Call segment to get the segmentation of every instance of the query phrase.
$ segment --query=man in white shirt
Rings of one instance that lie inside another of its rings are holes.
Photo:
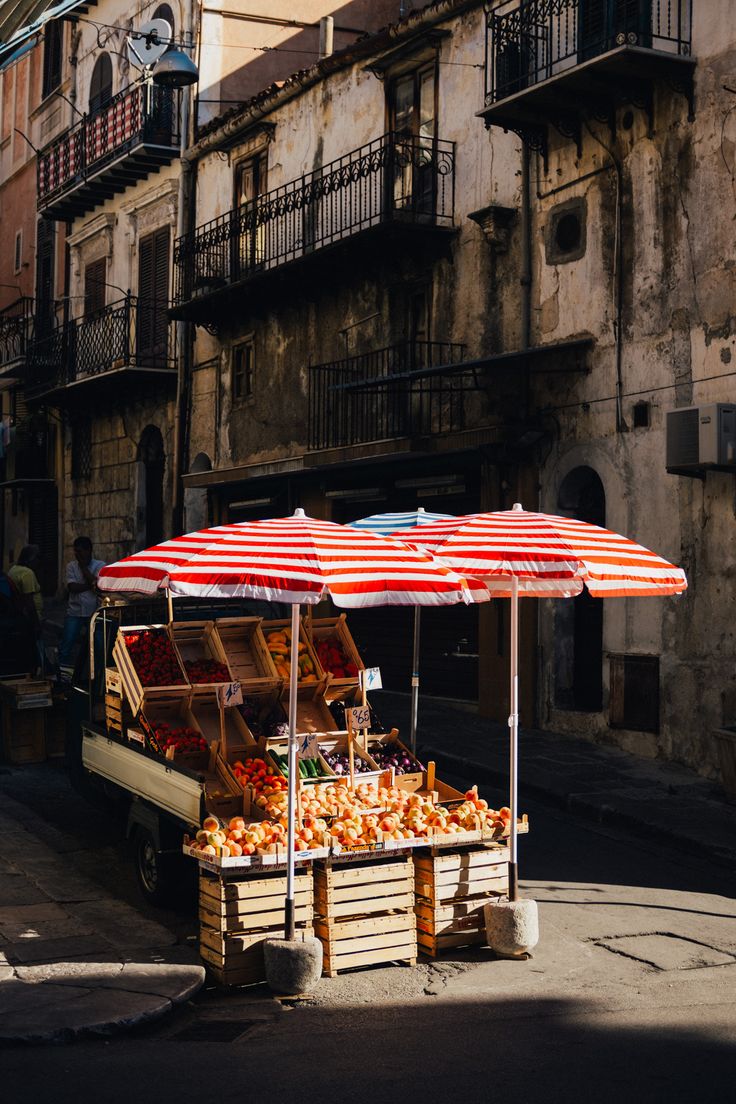
[[[61,679],[70,680],[73,669],[73,658],[80,639],[88,630],[90,619],[96,610],[99,602],[97,592],[97,577],[105,562],[93,559],[93,548],[91,540],[85,536],[80,536],[75,541],[73,546],[75,558],[67,565],[66,580],[69,597],[58,655]]]

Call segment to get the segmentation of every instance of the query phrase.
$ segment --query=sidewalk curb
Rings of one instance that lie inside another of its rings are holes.
[[[650,822],[608,802],[595,802],[585,795],[555,790],[535,782],[528,777],[523,777],[523,791],[547,805],[575,812],[596,823],[624,827],[637,836],[676,845],[689,854],[725,865],[732,871],[736,863],[736,846],[731,850],[694,839],[688,834],[666,829],[660,824]],[[450,773],[458,773],[467,778],[476,779],[486,784],[509,786],[509,776],[507,772],[424,744],[420,750],[423,761],[434,760],[438,766]]]

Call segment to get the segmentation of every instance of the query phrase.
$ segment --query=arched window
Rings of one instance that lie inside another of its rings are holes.
[[[108,104],[112,98],[112,86],[113,82],[111,58],[108,53],[102,52],[95,63],[90,84],[89,107],[89,114],[93,114]]]
[[[603,600],[591,597],[586,589],[574,599],[555,603],[555,704],[561,709],[595,712],[602,710],[603,681]],[[605,526],[605,492],[599,476],[591,467],[582,466],[572,470],[561,482],[558,497],[558,510],[560,514],[600,526]]]
[[[157,427],[150,425],[143,430],[138,448],[137,459],[143,466],[143,479],[139,494],[139,501],[143,516],[143,547],[149,547],[162,541],[164,532],[163,503],[163,484],[165,465],[165,455],[162,435]]]
[[[162,19],[169,23],[171,27],[171,33],[172,43],[167,47],[172,50],[175,37],[175,23],[172,9],[169,4],[164,3],[159,5],[156,9],[153,15],[152,19]]]

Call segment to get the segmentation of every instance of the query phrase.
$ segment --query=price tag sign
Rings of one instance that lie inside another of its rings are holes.
[[[366,691],[380,689],[382,688],[382,682],[380,668],[373,667],[360,671],[360,684]]]
[[[298,757],[306,759],[312,759],[317,758],[319,750],[319,738],[320,734],[317,732],[307,732],[298,736]]]
[[[217,689],[218,705],[224,708],[234,707],[243,703],[242,688],[239,682],[220,684]]]
[[[361,706],[359,707],[353,707],[346,710],[346,715],[348,723],[348,728],[352,731],[361,731],[370,728],[371,723],[370,716],[370,710],[368,706]]]

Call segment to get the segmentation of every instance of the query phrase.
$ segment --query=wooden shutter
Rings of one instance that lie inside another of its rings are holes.
[[[92,317],[101,312],[105,307],[106,277],[106,259],[102,258],[85,266],[85,286],[84,290],[85,302],[84,317]]]
[[[36,259],[36,278],[37,298],[35,324],[35,332],[37,337],[45,336],[51,328],[53,315],[56,223],[41,219],[37,224]]]
[[[136,344],[138,360],[165,364],[167,354],[168,319],[167,314],[169,278],[170,228],[166,225],[139,240],[137,340]]]

